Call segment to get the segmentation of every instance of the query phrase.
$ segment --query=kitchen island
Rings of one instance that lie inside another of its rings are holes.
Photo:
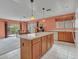
[[[52,46],[54,42],[53,35],[53,33],[51,32],[38,32],[38,33],[24,34],[20,35],[21,41],[20,39],[21,45],[20,44],[21,49],[21,59],[41,59],[41,58]]]

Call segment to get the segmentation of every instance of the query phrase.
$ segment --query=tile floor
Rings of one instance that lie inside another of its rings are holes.
[[[58,41],[55,41],[55,42],[52,48],[45,55],[41,57],[41,59],[77,59],[77,49],[74,44],[71,44],[72,43],[58,42]],[[16,38],[16,37],[11,37],[5,40],[5,39],[4,40],[0,40],[0,53],[1,55],[0,55],[0,59],[20,59],[19,38]],[[4,42],[5,44],[1,43]],[[3,47],[1,47],[2,45]],[[5,49],[3,49],[4,47]],[[7,50],[7,53],[6,53]],[[10,42],[8,43],[8,42]],[[9,40],[9,41],[8,41]],[[8,47],[8,48],[7,47]]]
[[[20,47],[20,39],[15,37],[10,37],[8,38],[0,39],[0,55],[2,55],[9,52],[14,50]]]
[[[55,42],[53,47],[40,59],[77,59],[77,49],[74,44],[62,42]]]

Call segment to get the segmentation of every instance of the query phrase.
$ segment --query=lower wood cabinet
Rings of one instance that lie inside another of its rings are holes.
[[[54,44],[54,39],[52,34],[51,34],[47,36],[47,50],[49,50],[53,45],[51,44]]]
[[[51,44],[54,44],[54,39],[52,33],[50,36],[50,49],[53,45]]]
[[[51,45],[51,39],[49,34],[47,37],[47,49],[50,49]]]
[[[53,35],[52,34],[50,35],[45,36],[31,40],[23,39],[21,39],[21,59],[40,59],[42,55],[43,55],[52,47],[54,40],[53,39]]]
[[[32,47],[31,42],[30,40],[22,39],[21,42],[21,59],[32,59],[32,50],[30,49],[32,49],[31,45]]]
[[[42,55],[46,53],[47,49],[47,36],[43,36],[45,37],[42,37]]]
[[[32,47],[33,48],[32,52],[33,50],[33,59],[40,59],[41,55],[41,42],[40,37],[38,40],[40,41],[35,42]]]
[[[72,34],[72,32],[58,32],[58,40],[61,41],[67,42],[74,43],[74,41],[75,33]]]

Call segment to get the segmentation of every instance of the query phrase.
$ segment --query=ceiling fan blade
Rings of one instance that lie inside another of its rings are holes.
[[[46,11],[51,11],[51,9],[47,9]]]

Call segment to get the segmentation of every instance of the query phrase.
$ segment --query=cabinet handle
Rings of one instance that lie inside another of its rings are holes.
[[[22,43],[22,46],[24,46],[24,43]]]

